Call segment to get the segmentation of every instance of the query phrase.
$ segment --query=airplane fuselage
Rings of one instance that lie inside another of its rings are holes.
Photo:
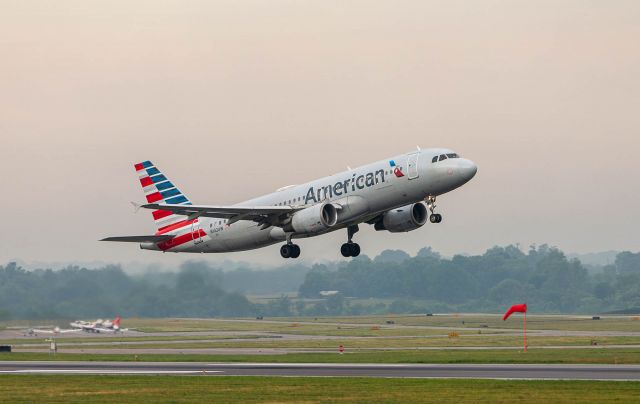
[[[187,242],[165,249],[159,247],[157,243],[143,243],[140,248],[173,252],[216,253],[250,250],[286,241],[287,236],[294,239],[315,236],[373,220],[388,211],[424,201],[428,197],[435,197],[456,189],[470,180],[478,169],[472,161],[457,156],[453,151],[446,149],[425,149],[411,152],[342,172],[300,185],[286,187],[273,193],[239,203],[234,206],[289,206],[295,208],[302,208],[328,202],[342,208],[338,213],[338,221],[336,225],[316,233],[292,233],[279,226],[266,227],[253,221],[243,220],[228,224],[228,219],[204,217],[197,218],[189,227],[163,233],[188,238]],[[442,159],[442,155],[456,156]]]

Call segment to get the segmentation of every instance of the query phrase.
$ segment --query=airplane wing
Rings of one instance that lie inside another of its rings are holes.
[[[240,220],[249,220],[261,222],[268,216],[292,213],[304,208],[295,208],[288,206],[219,206],[197,205],[161,204],[151,203],[140,206],[143,208],[149,209],[170,211],[176,214],[188,216],[195,218],[200,217],[225,218],[230,219],[228,225]]]
[[[123,242],[146,243],[157,243],[169,240],[175,236],[169,235],[146,235],[144,236],[125,236],[109,237],[99,240],[102,241],[112,241]]]
[[[32,329],[31,331],[35,332],[33,333],[48,334],[54,334],[54,331],[52,330],[33,329]]]
[[[79,329],[62,329],[64,330],[59,330],[59,333],[67,333],[80,332],[83,330]]]
[[[96,327],[91,330],[101,333],[115,333],[116,331],[116,330],[109,328]]]

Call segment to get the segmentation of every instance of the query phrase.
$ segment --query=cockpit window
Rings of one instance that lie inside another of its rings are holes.
[[[439,157],[439,161],[441,161],[447,159],[447,156],[443,154],[444,155],[440,155]]]
[[[452,154],[447,154],[447,157],[450,158],[459,158],[459,156],[455,153],[450,153]]]
[[[432,163],[434,163],[438,161],[438,156],[434,156],[432,159]]]

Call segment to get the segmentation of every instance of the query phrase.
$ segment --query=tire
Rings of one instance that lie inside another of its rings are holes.
[[[438,223],[438,215],[436,214],[431,214],[429,218],[430,222],[433,223]]]
[[[351,257],[358,257],[361,251],[359,244],[355,243],[352,243],[350,247]]]
[[[435,223],[440,223],[442,220],[442,216],[441,214],[437,214],[437,222]]]
[[[280,253],[283,259],[284,258],[290,258],[292,252],[290,247],[288,247],[290,246],[286,244],[282,246],[281,245]]]
[[[343,257],[350,257],[351,255],[351,248],[350,244],[346,243],[345,243],[341,246],[341,250],[340,250]]]
[[[300,256],[301,250],[299,246],[294,244],[290,246],[292,251],[291,252],[290,258],[297,258]]]

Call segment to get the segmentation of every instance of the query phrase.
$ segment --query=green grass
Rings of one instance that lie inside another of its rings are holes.
[[[206,331],[247,332],[262,332],[281,333],[299,335],[355,336],[367,336],[388,335],[399,336],[422,335],[445,335],[450,331],[445,328],[437,329],[421,327],[390,327],[384,321],[372,324],[327,324],[295,321],[285,318],[261,321],[248,319],[225,320],[215,319],[171,319],[167,320],[145,319],[134,319],[128,322],[134,325],[137,330],[144,332],[183,332]],[[469,331],[461,331],[461,333],[473,333]]]
[[[325,378],[227,377],[119,376],[55,375],[21,376],[12,375],[0,377],[0,402],[130,402],[241,402],[246,403],[269,402],[331,402],[354,403],[385,402],[486,402],[504,403],[519,402],[635,402],[640,395],[640,382],[552,381],[516,381],[494,380],[353,378]]]
[[[476,328],[485,325],[489,328],[518,329],[522,328],[522,317],[518,314],[506,321],[502,321],[502,315],[473,314],[454,314],[427,316],[423,315],[396,315],[391,314],[378,316],[352,316],[330,317],[308,317],[288,318],[286,321],[343,323],[360,324],[383,324],[388,320],[394,321],[396,325],[437,327]],[[592,331],[640,331],[640,316],[616,316],[612,315],[602,316],[600,320],[592,320],[590,316],[558,315],[536,315],[528,314],[527,319],[527,327],[532,330]],[[278,318],[279,321],[285,318]]]
[[[344,356],[336,353],[296,353],[276,355],[220,355],[198,354],[110,354],[89,354],[59,353],[53,357],[46,353],[34,353],[26,352],[0,353],[0,361],[13,360],[61,360],[84,361],[151,361],[218,362],[258,362],[297,363],[479,363],[521,363],[594,364],[640,364],[640,349],[529,349],[526,353],[516,350],[409,350],[362,352],[351,352],[348,347]]]
[[[97,337],[93,336],[79,337],[57,336],[54,338],[59,343],[103,343],[107,344],[112,343],[141,342],[159,342],[182,341],[217,340],[242,339],[276,339],[281,337],[274,335],[249,335],[245,334],[231,335],[189,335],[167,336],[145,336],[144,334],[140,336],[113,336]],[[52,336],[42,335],[41,336],[18,339],[0,339],[0,345],[49,345],[45,340]]]
[[[397,338],[377,338],[311,339],[291,340],[269,339],[258,341],[215,341],[192,341],[169,343],[118,344],[90,345],[72,345],[60,346],[60,349],[193,349],[218,348],[266,348],[311,349],[330,349],[335,348],[342,344],[353,349],[365,349],[445,347],[516,347],[522,345],[523,341],[521,336],[504,336],[496,335],[466,336],[462,335],[456,338],[441,337],[425,338],[419,337]],[[640,337],[574,337],[540,337],[531,336],[527,339],[529,347],[560,346],[590,346],[592,341],[596,340],[600,346],[613,345],[640,345]]]
[[[336,325],[344,325],[348,324],[361,325],[365,330],[372,325],[386,326],[386,321],[394,321],[395,325],[424,327],[463,328],[474,328],[487,325],[490,329],[500,328],[505,329],[518,329],[522,327],[522,320],[519,314],[503,322],[500,315],[478,314],[454,314],[427,316],[423,315],[389,315],[365,316],[309,317],[267,318],[263,321],[252,318],[226,319],[138,318],[128,318],[124,320],[124,326],[146,332],[195,331],[269,331],[274,332],[290,330],[292,323],[299,323],[300,331],[306,331],[306,327],[316,326],[308,331],[318,331],[337,330]],[[614,331],[640,331],[640,316],[619,316],[611,315],[601,316],[601,320],[592,320],[590,316],[554,315],[539,315],[529,314],[528,319],[528,327],[533,330]],[[35,325],[54,324],[65,326],[68,322],[60,320],[16,321],[1,323],[0,328],[7,325],[29,328]]]

